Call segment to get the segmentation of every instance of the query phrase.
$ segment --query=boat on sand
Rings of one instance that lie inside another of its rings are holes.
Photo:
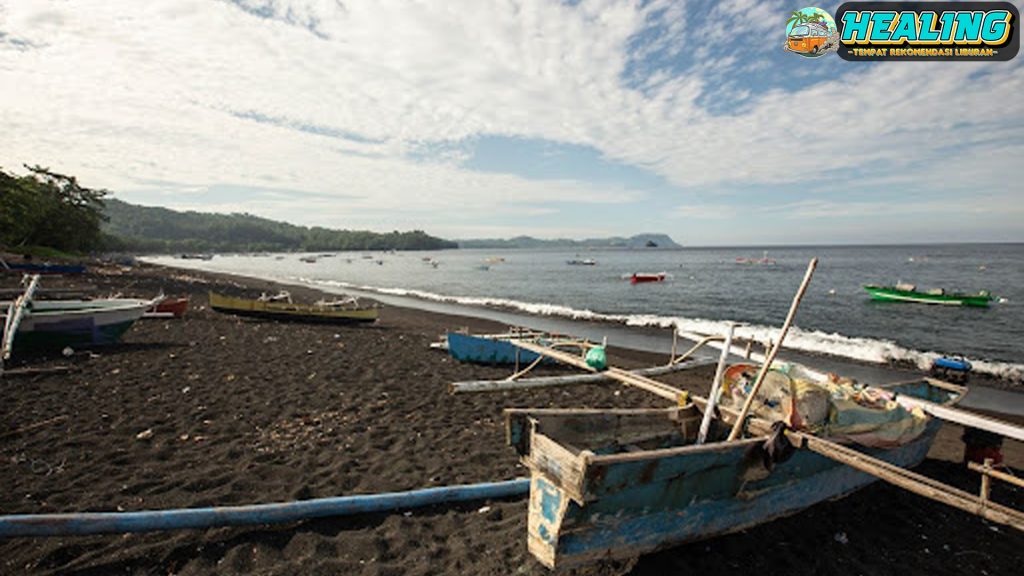
[[[331,302],[320,302],[312,304],[291,303],[290,297],[278,299],[273,297],[257,299],[249,299],[233,297],[209,292],[210,307],[218,312],[243,316],[282,321],[343,324],[352,323],[370,323],[378,320],[379,306],[362,306],[354,299]]]

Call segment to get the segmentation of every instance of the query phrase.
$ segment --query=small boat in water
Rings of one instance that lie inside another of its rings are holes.
[[[741,264],[771,265],[775,265],[777,260],[767,257],[767,251],[764,251],[761,258],[754,258],[740,257],[736,258],[736,263]]]
[[[317,263],[318,259],[314,256],[305,256],[305,257],[298,258],[301,262],[313,264],[311,263]]]
[[[973,294],[963,293],[947,292],[942,289],[935,289],[919,292],[913,284],[898,284],[894,286],[865,285],[864,288],[875,301],[904,302],[975,307],[988,307],[995,298],[987,291],[981,291]]]
[[[217,312],[272,320],[338,324],[357,323],[368,323],[376,321],[379,315],[379,308],[375,306],[370,307],[360,306],[354,298],[331,302],[320,302],[312,304],[298,304],[290,301],[290,297],[282,298],[275,297],[256,299],[249,299],[226,296],[209,292],[210,307]]]
[[[587,258],[585,259],[572,259],[567,261],[567,265],[572,265],[593,266],[598,263],[593,259]]]
[[[630,283],[633,284],[645,283],[662,282],[667,278],[667,274],[663,272],[661,273],[634,273],[630,278]]]

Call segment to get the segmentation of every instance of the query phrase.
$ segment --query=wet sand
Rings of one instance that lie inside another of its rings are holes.
[[[32,367],[71,365],[74,372],[0,379],[0,513],[132,510],[271,502],[511,479],[527,473],[504,442],[503,407],[633,407],[661,405],[646,393],[611,384],[528,391],[450,396],[446,388],[451,381],[506,377],[510,369],[459,364],[428,345],[446,330],[500,331],[506,327],[478,319],[387,306],[376,325],[346,327],[253,321],[215,313],[206,308],[207,290],[253,296],[278,289],[261,281],[143,266],[129,271],[110,267],[79,279],[51,280],[48,285],[87,284],[128,296],[189,295],[193,306],[184,320],[144,320],[133,326],[120,346],[76,353],[71,358],[34,356],[21,362]],[[153,534],[0,541],[0,573],[103,574],[548,574],[526,551],[526,499],[518,498],[260,528],[226,528]],[[634,561],[586,567],[579,574],[745,573],[828,574],[1017,574],[1024,556],[1024,535],[877,482],[849,498],[816,506],[796,516],[733,535],[666,550]],[[961,469],[960,427],[946,425],[920,471],[976,492],[978,477]],[[611,362],[628,368],[662,363],[665,357],[612,348]],[[707,390],[713,366],[664,379],[700,394]],[[996,482],[995,500],[1024,508],[1024,492]],[[1003,452],[1018,475],[1024,474],[1024,449],[1008,441]],[[318,299],[316,291],[287,287],[298,300]],[[63,416],[60,420],[18,433],[23,427]],[[566,373],[564,368],[543,368],[537,373]]]

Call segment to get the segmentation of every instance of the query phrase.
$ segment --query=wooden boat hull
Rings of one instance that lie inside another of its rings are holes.
[[[630,279],[631,284],[650,283],[661,282],[665,280],[666,276],[663,274],[634,274]]]
[[[150,303],[142,300],[136,303],[117,306],[41,311],[29,311],[23,316],[14,343],[14,350],[41,349],[58,349],[68,346],[75,348],[108,345],[119,342],[124,333],[140,318]]]
[[[147,311],[145,317],[151,317],[175,318],[179,318],[183,317],[187,310],[189,305],[189,298],[167,298],[156,304]]]
[[[890,287],[870,286],[863,287],[874,300],[892,302],[909,302],[913,303],[960,306],[977,307],[988,307],[993,299],[989,294],[936,294],[907,290],[902,290]]]
[[[210,307],[218,312],[248,317],[280,321],[289,321],[309,323],[348,324],[357,323],[373,323],[379,318],[379,308],[370,308],[343,309],[282,302],[266,302],[225,296],[210,292],[209,296]]]
[[[516,364],[518,355],[518,362],[523,365],[529,364],[537,360],[538,354],[518,348],[509,342],[507,338],[482,337],[454,332],[449,332],[447,336],[447,348],[450,355],[458,361],[481,364]],[[544,358],[541,363],[549,363],[554,362],[549,358]]]
[[[511,411],[508,416],[508,437],[532,472],[528,522],[528,550],[548,568],[564,568],[602,560],[630,558],[664,548],[741,530],[801,511],[817,503],[844,496],[877,479],[810,450],[797,450],[789,460],[776,464],[770,472],[763,466],[762,438],[699,445],[687,444],[635,451],[624,450],[652,419],[662,419],[692,435],[693,419],[680,417],[681,409],[647,410],[607,411],[535,410]],[[942,422],[932,419],[918,438],[896,449],[859,449],[864,453],[902,467],[912,467],[924,460]],[[615,448],[587,450],[577,448],[596,435]]]

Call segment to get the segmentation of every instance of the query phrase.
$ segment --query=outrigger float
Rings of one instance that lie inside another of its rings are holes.
[[[970,466],[983,474],[981,494],[971,494],[909,470],[924,459],[944,419],[1024,442],[1024,428],[954,408],[967,389],[931,377],[884,386],[861,386],[796,365],[774,362],[817,262],[812,260],[778,338],[759,365],[741,365],[726,370],[727,355],[745,353],[732,345],[732,328],[724,338],[707,337],[698,344],[722,348],[709,398],[703,398],[637,373],[617,368],[595,369],[581,356],[544,345],[539,339],[517,338],[507,342],[523,350],[583,370],[588,377],[611,380],[652,393],[671,404],[664,408],[626,409],[506,409],[506,438],[531,472],[527,538],[529,551],[545,566],[554,569],[611,559],[629,558],[674,545],[736,531],[796,513],[822,501],[844,496],[878,479],[998,523],[1024,530],[1024,513],[989,500],[988,485],[993,477],[1024,486],[1022,479],[996,471],[988,461]],[[505,390],[522,386],[518,369],[512,380],[487,383],[487,390]],[[455,383],[451,392],[481,391],[479,383]]]

